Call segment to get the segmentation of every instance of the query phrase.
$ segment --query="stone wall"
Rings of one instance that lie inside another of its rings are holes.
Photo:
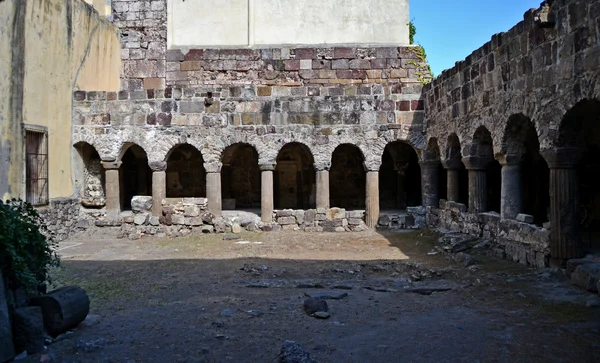
[[[56,241],[61,241],[67,238],[72,234],[77,231],[84,228],[85,226],[79,225],[80,201],[76,198],[56,198],[50,200],[50,204],[46,207],[38,208],[38,212],[45,222],[48,228],[49,236]]]
[[[505,139],[508,120],[511,116],[521,115],[532,121],[536,128],[541,150],[556,146],[559,126],[566,112],[583,99],[600,98],[600,27],[600,0],[556,0],[551,2],[551,8],[544,6],[537,10],[532,9],[526,12],[523,20],[506,32],[496,34],[485,44],[455,66],[445,71],[424,88],[427,139],[436,138],[442,151],[446,150],[448,137],[453,133],[457,135],[463,147],[472,143],[475,131],[482,125],[491,132],[494,154],[505,153],[507,145]]]
[[[467,207],[463,204],[441,200],[439,208],[427,207],[427,225],[440,227],[444,230],[450,230],[489,240],[500,248],[500,256],[526,265],[543,268],[548,266],[549,260],[550,234],[549,230],[535,225],[508,219],[501,219],[499,214],[493,212],[476,214],[467,212]]]

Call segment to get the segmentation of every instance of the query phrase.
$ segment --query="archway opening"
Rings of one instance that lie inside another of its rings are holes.
[[[410,206],[417,206],[421,205],[421,174],[419,162],[417,154],[411,146],[401,141],[397,141],[388,144],[385,148],[382,157],[382,161],[379,178],[380,204],[381,210],[403,210]]]
[[[166,198],[206,197],[206,175],[202,153],[190,144],[183,144],[177,146],[172,149],[167,158],[166,183]]]
[[[366,172],[364,166],[364,158],[359,148],[350,144],[342,144],[335,149],[332,156],[332,162],[329,175],[330,179],[330,206],[352,210],[353,209],[365,209],[366,183]]]
[[[487,189],[487,211],[500,212],[501,196],[501,180],[502,176],[501,169],[502,168],[498,161],[494,160],[493,143],[491,134],[487,128],[481,125],[475,132],[469,155],[478,157],[483,160],[487,160],[487,164],[485,168]]]
[[[131,210],[131,201],[134,196],[147,196],[151,195],[152,189],[152,171],[149,166],[146,152],[139,145],[130,145],[121,158],[122,163],[120,169],[119,175],[120,179],[120,188],[121,210]]]
[[[315,208],[316,198],[316,191],[314,161],[313,157],[307,146],[299,143],[288,143],[280,151],[277,158],[277,163],[274,175],[274,188],[275,190],[274,201],[276,209],[306,209]]]
[[[74,146],[77,151],[80,158],[75,162],[75,175],[78,192],[82,206],[88,208],[99,208],[104,207],[106,203],[105,186],[105,171],[98,153],[94,147],[87,143],[81,142]]]
[[[253,209],[260,208],[261,198],[261,173],[258,164],[259,157],[257,152],[254,147],[248,144],[239,143],[229,146],[223,151],[221,175],[222,181],[222,202],[223,210],[248,209]]]
[[[585,248],[600,248],[600,189],[597,184],[600,179],[600,126],[600,100],[594,99],[586,99],[579,102],[567,112],[561,123],[559,138],[559,146],[579,148],[582,157],[578,165],[577,172],[579,187],[580,203],[579,218],[581,225],[582,241]]]

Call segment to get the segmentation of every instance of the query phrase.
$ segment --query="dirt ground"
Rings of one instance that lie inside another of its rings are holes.
[[[174,239],[145,238],[135,241],[117,239],[108,235],[85,235],[61,243],[62,268],[54,273],[55,284],[59,286],[75,284],[84,288],[91,298],[91,313],[85,323],[48,345],[51,357],[61,362],[277,362],[283,342],[289,339],[298,342],[319,362],[600,362],[600,312],[598,296],[575,288],[558,271],[529,269],[510,262],[475,255],[479,265],[466,268],[439,254],[429,255],[439,235],[428,231],[398,232],[369,232],[360,233],[328,234],[292,233],[243,233],[240,240],[223,240],[223,234]],[[324,291],[345,292],[349,295],[339,300],[328,300],[330,319],[322,320],[307,315],[301,308],[307,293]]]

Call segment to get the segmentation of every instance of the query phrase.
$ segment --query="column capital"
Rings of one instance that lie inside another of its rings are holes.
[[[568,148],[564,148],[544,149],[540,151],[540,153],[547,163],[550,169],[568,169],[575,168],[581,159],[582,155],[582,150],[578,148]]]
[[[443,165],[444,169],[457,170],[462,168],[463,166],[462,161],[460,158],[456,157],[457,158],[448,159],[441,161],[442,165]]]
[[[114,161],[102,161],[101,163],[105,170],[112,170],[119,169],[122,164],[122,162]]]
[[[500,154],[495,156],[495,158],[503,167],[506,166],[517,166],[522,162],[524,155],[522,154]]]
[[[490,162],[492,161],[492,159],[487,157],[472,156],[468,156],[461,159],[467,170],[485,170]]]
[[[366,172],[379,172],[379,171],[381,164],[382,163],[371,161],[367,162],[366,160],[364,163],[364,167]]]
[[[157,172],[166,171],[167,167],[167,163],[164,161],[160,161],[156,162],[149,162],[149,166],[150,168],[153,172]]]
[[[331,162],[315,162],[314,165],[315,170],[318,171],[329,171],[331,167]]]
[[[259,169],[262,171],[274,171],[276,167],[276,163],[266,163],[264,164],[259,164]]]
[[[219,173],[221,172],[222,164],[221,162],[217,162],[213,163],[204,163],[204,167],[207,173]]]

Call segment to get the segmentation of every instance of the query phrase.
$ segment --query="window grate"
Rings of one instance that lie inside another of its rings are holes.
[[[35,206],[45,205],[48,204],[48,157],[47,134],[43,132],[32,131],[26,130],[26,201]]]

